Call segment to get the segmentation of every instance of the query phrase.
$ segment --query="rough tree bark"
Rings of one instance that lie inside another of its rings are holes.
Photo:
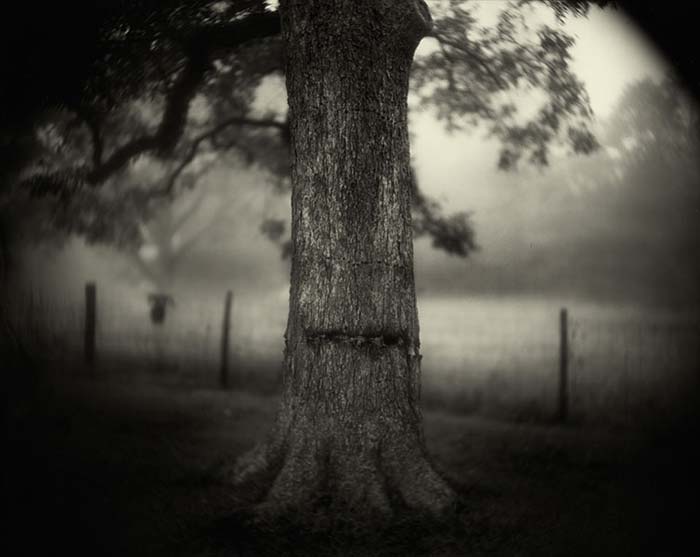
[[[390,516],[397,509],[408,508],[439,515],[452,506],[455,494],[430,463],[425,450],[419,405],[420,375],[419,335],[413,269],[410,162],[407,122],[408,75],[416,46],[432,25],[426,4],[418,0],[289,0],[279,3],[286,50],[292,157],[292,232],[293,250],[282,403],[275,428],[267,443],[243,458],[238,465],[235,481],[260,488],[256,494],[264,508],[285,513],[308,509],[315,502],[363,515]]]

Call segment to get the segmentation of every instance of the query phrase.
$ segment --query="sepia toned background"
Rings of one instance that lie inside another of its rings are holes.
[[[697,105],[683,88],[672,65],[622,12],[594,8],[588,17],[568,20],[564,28],[576,37],[572,65],[589,92],[600,149],[590,155],[576,155],[556,146],[546,167],[498,168],[499,142],[482,126],[465,125],[450,131],[434,109],[421,107],[417,93],[410,97],[413,164],[422,190],[440,203],[446,214],[468,212],[479,248],[463,258],[433,247],[429,238],[417,238],[415,246],[426,404],[469,413],[480,412],[541,418],[556,411],[560,369],[560,310],[567,307],[569,318],[570,411],[580,418],[625,421],[675,405],[675,397],[698,365],[698,215],[700,204],[698,181]],[[133,374],[152,368],[196,385],[216,385],[220,365],[223,305],[226,291],[232,290],[231,377],[241,389],[275,389],[281,359],[288,298],[289,261],[280,247],[289,235],[289,191],[264,165],[248,165],[232,157],[197,161],[203,170],[195,186],[142,225],[142,244],[124,249],[72,235],[39,234],[19,219],[15,225],[22,238],[9,288],[13,318],[41,356],[63,362],[82,360],[86,282],[97,284],[97,348],[100,373],[124,373],[123,359],[137,361]],[[254,113],[284,117],[287,102],[281,77],[265,78],[255,94]],[[151,322],[148,295],[163,291],[174,299],[161,325]],[[147,157],[130,167],[128,180],[143,181],[160,172]],[[493,24],[502,5],[483,1],[476,11],[483,26]],[[540,98],[525,91],[515,101],[525,117],[539,108]],[[418,60],[436,47],[426,38],[417,54]],[[535,9],[530,17],[552,17]]]

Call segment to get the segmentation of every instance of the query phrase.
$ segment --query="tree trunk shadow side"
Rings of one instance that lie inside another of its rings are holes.
[[[321,524],[338,519],[371,523],[377,518],[391,522],[406,513],[434,517],[442,516],[455,506],[456,493],[434,469],[426,455],[419,404],[420,362],[411,223],[412,185],[407,117],[408,80],[415,48],[431,27],[431,18],[422,0],[377,0],[286,2],[279,6],[286,52],[286,73],[291,138],[292,214],[292,265],[282,404],[271,440],[240,461],[233,483],[256,495],[255,515]]]
[[[329,342],[327,346],[297,347],[293,359],[303,358],[306,377],[287,373],[283,400],[271,440],[254,449],[239,460],[232,475],[234,487],[255,516],[267,521],[293,516],[300,522],[318,524],[342,521],[375,523],[388,522],[408,515],[435,518],[445,517],[455,508],[456,494],[446,479],[437,472],[426,452],[412,375],[416,373],[417,357],[413,366],[408,368],[402,346],[361,346],[345,343]],[[331,371],[322,376],[317,367],[330,366]],[[314,386],[310,381],[325,377]]]

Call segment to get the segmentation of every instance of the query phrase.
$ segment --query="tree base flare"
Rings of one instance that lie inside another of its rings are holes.
[[[382,440],[368,436],[366,432],[350,435],[327,437],[296,432],[259,446],[239,459],[232,473],[233,484],[241,500],[248,504],[254,517],[263,522],[292,521],[323,529],[342,523],[356,523],[389,524],[410,516],[438,519],[448,516],[455,508],[457,496],[454,490],[432,465],[419,439],[408,435],[395,435]]]

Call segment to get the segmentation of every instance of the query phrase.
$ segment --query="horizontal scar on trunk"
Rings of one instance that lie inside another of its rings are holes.
[[[359,333],[321,330],[317,331],[309,330],[305,332],[306,341],[310,344],[326,342],[337,343],[345,343],[359,346],[364,345],[384,347],[397,346],[411,346],[416,343],[411,341],[406,333],[371,332],[363,333]]]

